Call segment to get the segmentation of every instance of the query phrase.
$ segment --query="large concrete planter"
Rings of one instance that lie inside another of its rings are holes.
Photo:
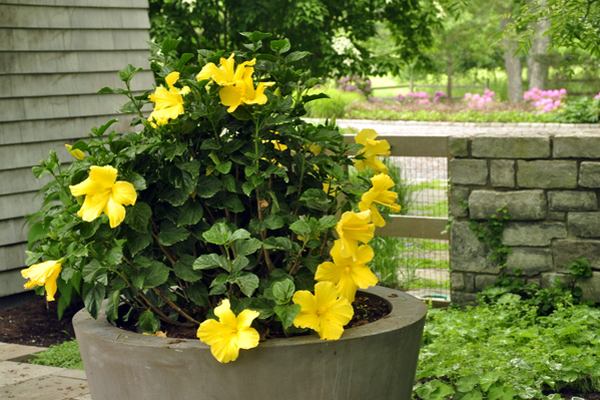
[[[257,348],[240,352],[238,360],[225,364],[218,363],[210,353],[209,347],[197,340],[183,340],[146,336],[119,329],[109,324],[102,313],[96,321],[84,310],[75,315],[73,322],[93,400],[181,400],[185,399],[238,400],[332,400],[343,399],[410,400],[427,307],[422,302],[401,292],[381,287],[375,287],[365,291],[369,295],[381,297],[391,305],[392,311],[388,317],[370,324],[346,330],[339,341],[324,341],[315,336],[276,339],[261,343]]]

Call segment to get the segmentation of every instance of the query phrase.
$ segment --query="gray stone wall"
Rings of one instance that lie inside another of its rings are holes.
[[[449,139],[450,163],[450,214],[455,218],[451,230],[451,281],[453,302],[463,303],[475,300],[477,292],[492,284],[500,273],[500,266],[489,258],[490,249],[479,241],[469,226],[470,220],[485,221],[501,207],[506,206],[510,217],[502,236],[502,242],[512,250],[507,259],[505,272],[513,276],[518,269],[522,279],[548,288],[557,280],[566,280],[569,272],[563,267],[581,256],[587,259],[595,274],[581,283],[585,299],[600,301],[600,209],[598,201],[600,190],[600,135],[572,133],[558,134],[528,134],[456,136]]]

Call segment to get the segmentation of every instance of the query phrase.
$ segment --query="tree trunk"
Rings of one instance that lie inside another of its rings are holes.
[[[535,27],[534,37],[532,39],[532,46],[527,60],[529,83],[529,90],[535,88],[542,89],[546,89],[547,85],[549,68],[547,53],[548,46],[550,45],[550,35],[544,35],[544,33],[550,29],[550,25],[551,23],[549,18],[546,18],[539,20]],[[540,2],[540,7],[545,7],[547,2],[548,1],[544,0]]]
[[[448,53],[447,60],[447,66],[446,64],[447,70],[447,99],[452,102],[452,56]]]
[[[513,41],[506,37],[503,41],[505,64],[507,75],[508,90],[509,102],[521,102],[523,99],[522,69],[520,57],[514,54],[517,48],[517,44]],[[512,18],[501,20],[501,28],[505,29],[512,20]]]

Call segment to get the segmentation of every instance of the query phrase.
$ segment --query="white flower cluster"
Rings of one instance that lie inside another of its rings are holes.
[[[332,38],[332,47],[335,52],[339,55],[350,55],[358,59],[358,60],[362,60],[360,52],[354,45],[348,37],[344,35],[337,35]]]

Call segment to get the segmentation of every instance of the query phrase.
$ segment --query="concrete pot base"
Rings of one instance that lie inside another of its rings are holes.
[[[153,337],[122,330],[109,324],[103,313],[95,321],[84,309],[75,315],[73,322],[93,400],[191,400],[339,400],[344,399],[407,400],[411,398],[421,339],[427,308],[420,300],[398,291],[381,287],[374,287],[363,292],[383,299],[390,304],[392,311],[386,318],[363,326],[347,329],[339,341],[321,341],[317,335],[269,340],[250,350],[241,350],[238,360],[225,364],[218,363],[211,354],[209,347],[198,340],[185,340]]]

